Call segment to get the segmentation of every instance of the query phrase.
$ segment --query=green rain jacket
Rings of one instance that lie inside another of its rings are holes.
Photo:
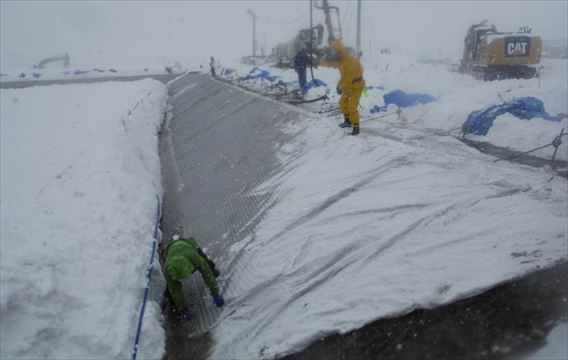
[[[186,308],[181,281],[189,276],[198,269],[210,290],[212,295],[219,295],[219,288],[216,279],[206,260],[197,253],[198,246],[196,241],[192,237],[187,239],[180,239],[170,242],[165,249],[165,274],[168,290],[178,308],[182,309]]]

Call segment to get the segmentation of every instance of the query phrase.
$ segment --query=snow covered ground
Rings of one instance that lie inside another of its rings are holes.
[[[538,359],[555,360],[559,360],[568,359],[568,344],[566,344],[566,339],[568,339],[568,322],[562,322],[555,327],[548,335],[546,339],[546,345],[541,349],[526,357],[526,359],[530,359],[534,360]]]
[[[548,171],[506,163],[492,164],[492,158],[468,147],[452,137],[440,137],[414,130],[395,128],[379,123],[371,124],[359,138],[348,137],[329,120],[306,118],[310,125],[298,140],[285,150],[287,154],[301,154],[290,167],[282,170],[290,172],[278,180],[275,204],[261,223],[252,242],[233,246],[235,252],[244,248],[246,256],[241,260],[253,281],[247,288],[235,289],[227,294],[226,314],[213,333],[217,344],[212,358],[246,358],[271,357],[297,350],[326,333],[352,330],[378,318],[403,314],[416,308],[436,306],[479,293],[501,282],[567,258],[567,194],[566,179],[552,176]]]
[[[415,106],[404,111],[406,118],[363,122],[361,135],[356,138],[346,136],[346,131],[336,127],[339,117],[307,114],[300,124],[308,124],[301,136],[282,150],[282,159],[293,159],[276,180],[259,188],[276,187],[275,203],[260,224],[253,239],[246,239],[230,248],[236,254],[246,254],[240,260],[253,281],[240,288],[232,286],[226,295],[227,305],[213,333],[216,344],[212,357],[216,359],[241,358],[270,358],[296,351],[325,334],[352,330],[379,318],[404,314],[416,308],[432,307],[477,294],[502,282],[568,259],[568,191],[565,180],[548,171],[505,162],[493,164],[494,159],[432,129],[450,130],[460,126],[471,111],[519,96],[534,96],[543,99],[550,113],[566,112],[565,62],[548,64],[553,71],[540,80],[513,80],[487,83],[433,66],[394,60],[386,70],[369,71],[366,76],[368,85],[383,85],[386,89],[363,99],[363,109],[380,104],[383,92],[400,88],[408,92],[427,92],[440,99],[437,103]],[[552,124],[538,118],[527,122],[498,118],[494,142],[524,151],[551,141],[565,124]],[[334,86],[338,76],[334,70],[318,70],[317,77]],[[251,79],[246,85],[257,90],[268,88],[269,82]],[[295,73],[269,70],[293,81]],[[242,67],[234,78],[247,73],[250,68]],[[561,158],[568,158],[563,144]]]
[[[232,288],[213,334],[216,343],[212,358],[268,358],[294,351],[328,332],[352,330],[380,317],[405,313],[415,308],[435,306],[478,293],[498,283],[567,258],[568,191],[565,180],[547,171],[504,162],[493,165],[492,158],[432,129],[451,130],[459,127],[471,111],[520,96],[534,96],[543,100],[549,113],[567,112],[566,61],[544,61],[543,79],[486,82],[394,55],[366,65],[367,86],[383,86],[385,90],[373,89],[362,101],[364,119],[373,105],[382,105],[382,94],[395,89],[433,94],[439,102],[405,109],[403,119],[392,117],[362,123],[362,135],[353,139],[336,127],[338,116],[304,113],[305,132],[283,148],[280,157],[295,159],[272,184],[277,188],[274,206],[258,227],[254,241],[245,240],[229,249],[235,253],[247,246],[242,260],[253,282],[245,288]],[[130,356],[151,246],[156,200],[161,193],[157,135],[166,106],[167,89],[155,80],[126,83],[54,86],[1,91],[1,237],[0,358],[125,358]],[[525,151],[550,142],[567,123],[548,123],[541,119],[523,121],[502,116],[483,140]],[[151,301],[147,306],[142,338],[142,357],[158,358],[163,354],[164,338],[158,303]],[[317,68],[315,75],[335,88],[337,71]],[[294,72],[269,69],[285,79],[295,80]],[[566,141],[557,156],[568,159]],[[549,148],[537,154],[548,158],[553,151]],[[245,75],[251,67],[238,67],[239,75]],[[318,104],[305,107],[317,111]]]
[[[79,359],[94,358],[129,358],[132,351],[139,310],[146,280],[145,273],[151,250],[153,226],[156,220],[157,196],[161,196],[160,165],[158,154],[158,131],[165,112],[167,91],[164,85],[153,79],[127,83],[111,82],[88,85],[49,86],[0,91],[1,101],[1,238],[0,357],[4,359],[25,358]],[[164,350],[164,333],[160,323],[161,314],[159,304],[152,300],[147,307],[143,330],[141,355],[150,358],[159,358]]]
[[[402,119],[397,119],[397,115],[369,121],[375,122],[402,123],[408,126],[452,131],[456,135],[461,134],[459,129],[471,112],[525,96],[532,96],[542,100],[549,114],[568,113],[568,60],[543,59],[540,79],[520,80],[515,79],[487,82],[476,80],[472,76],[451,72],[443,65],[420,64],[412,58],[399,55],[382,55],[372,60],[364,61],[366,85],[374,87],[361,100],[359,109],[362,119],[375,117],[385,113],[371,114],[370,109],[375,105],[384,106],[383,95],[397,89],[410,93],[427,93],[437,98],[437,102],[406,108]],[[490,142],[496,145],[519,151],[527,151],[550,143],[560,132],[563,127],[568,132],[568,119],[558,122],[551,122],[537,117],[529,121],[518,119],[508,113],[497,118],[487,136],[467,135],[471,139]],[[335,86],[338,80],[338,72],[334,69],[320,67],[314,70],[314,77],[323,80],[330,91],[331,103],[336,104],[339,96],[335,94]],[[293,70],[283,70],[258,66],[288,82],[297,82],[297,76]],[[253,89],[264,92],[272,84],[265,80],[249,80],[243,84]],[[236,72],[227,76],[226,79],[235,79],[246,75],[253,67],[241,65],[235,65]],[[562,144],[555,159],[568,160],[568,137],[564,136]],[[531,154],[550,159],[554,148],[549,147],[542,150],[537,151]],[[321,89],[316,88],[310,90],[309,98],[326,92]],[[317,109],[320,104],[312,104],[311,109]],[[396,107],[392,105],[388,112],[396,111]],[[363,132],[367,125],[362,123]],[[309,70],[307,80],[311,79]]]
[[[546,360],[562,360],[568,358],[568,345],[565,340],[568,339],[568,322],[564,321],[555,326],[548,335],[546,339],[546,345],[542,348],[522,358],[529,360],[541,359]]]

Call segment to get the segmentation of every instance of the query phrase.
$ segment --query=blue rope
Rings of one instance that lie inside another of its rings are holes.
[[[146,275],[147,279],[147,284],[144,292],[144,296],[140,311],[133,351],[131,360],[136,360],[137,353],[139,344],[143,319],[148,295],[151,278],[151,274],[152,266],[154,259],[157,242],[157,237],[158,227],[160,216],[160,201],[158,196],[156,196],[157,201],[156,220],[153,236],[152,249],[150,260],[148,264],[147,273]]]

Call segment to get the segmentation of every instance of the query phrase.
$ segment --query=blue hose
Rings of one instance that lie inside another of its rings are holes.
[[[147,276],[147,283],[146,287],[144,291],[144,296],[140,311],[133,351],[131,360],[136,360],[139,343],[141,332],[142,324],[145,311],[151,278],[152,267],[155,255],[157,243],[157,235],[160,216],[160,200],[158,196],[156,196],[157,202],[156,216],[156,220],[153,235],[152,249],[149,263],[148,264],[146,278]]]

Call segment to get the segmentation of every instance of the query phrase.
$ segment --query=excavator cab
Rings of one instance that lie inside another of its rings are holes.
[[[320,47],[322,43],[323,39],[323,26],[320,24],[311,28],[300,30],[297,36],[296,36],[294,44],[296,51],[303,49],[309,50],[310,47],[316,49]]]
[[[482,50],[487,33],[497,33],[495,26],[486,26],[487,19],[481,23],[477,24],[471,26],[466,34],[463,59],[462,64],[466,64],[471,62],[480,61]]]

